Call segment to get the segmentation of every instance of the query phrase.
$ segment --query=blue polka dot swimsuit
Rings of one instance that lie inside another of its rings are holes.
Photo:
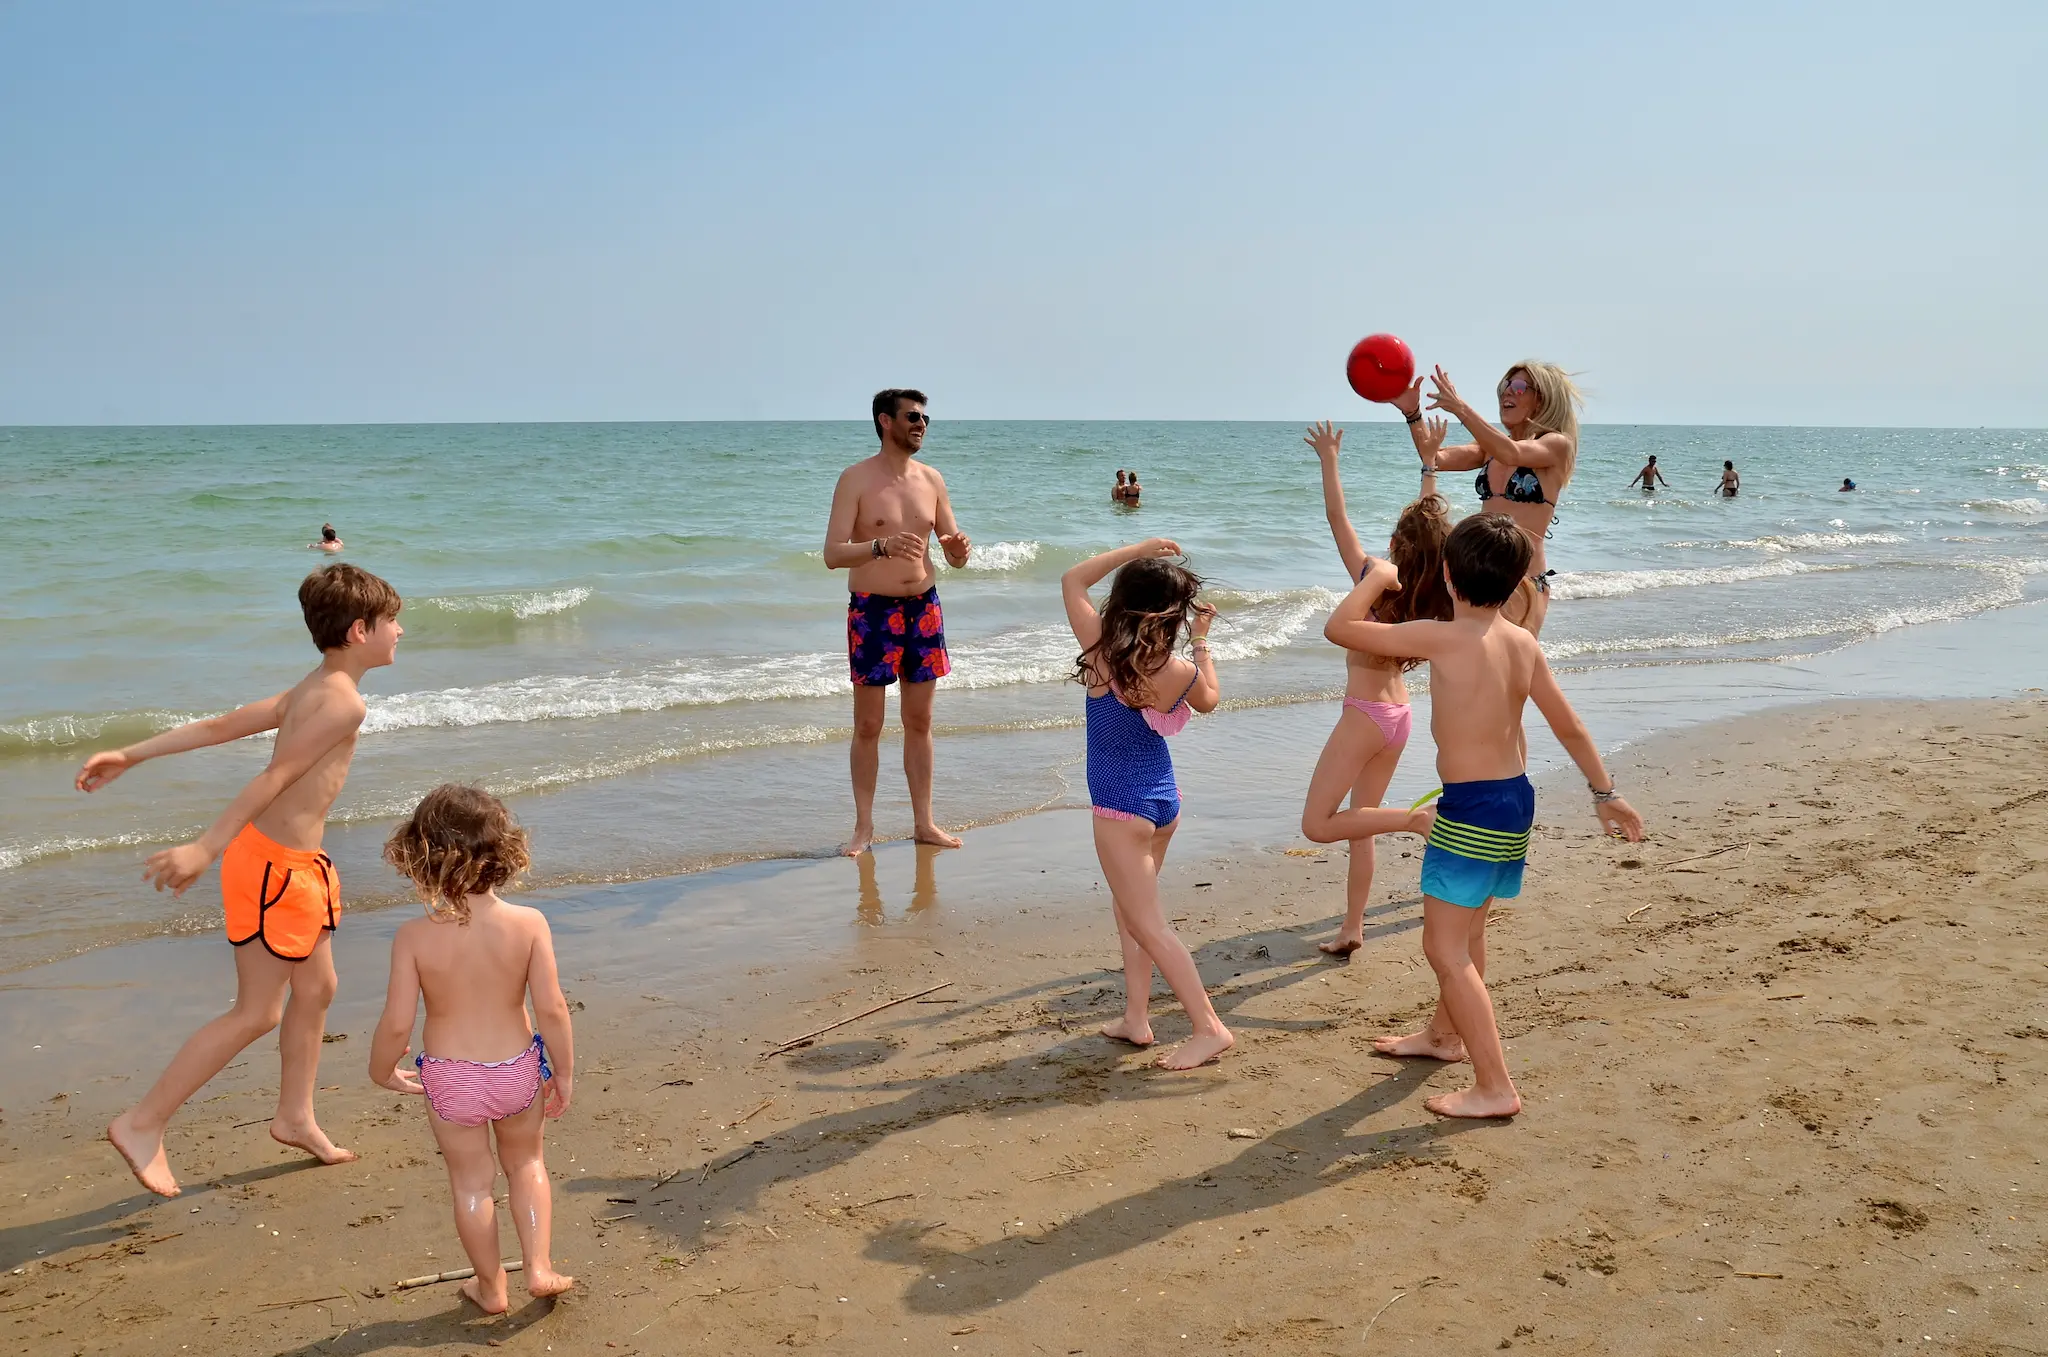
[[[1162,729],[1171,734],[1183,728],[1191,713],[1186,697],[1194,685],[1194,679],[1168,713],[1129,707],[1112,691],[1086,697],[1087,780],[1094,813],[1099,817],[1120,820],[1143,819],[1158,827],[1176,822],[1182,809],[1171,758]]]

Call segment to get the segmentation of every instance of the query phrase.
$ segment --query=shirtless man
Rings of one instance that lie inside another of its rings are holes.
[[[835,488],[824,548],[827,569],[849,569],[848,646],[854,694],[854,727],[850,759],[856,814],[854,833],[841,851],[852,857],[868,851],[874,838],[873,813],[887,687],[901,681],[904,763],[918,842],[958,848],[962,840],[937,826],[931,806],[934,753],[932,718],[935,681],[950,671],[928,539],[935,533],[951,567],[965,567],[971,543],[957,525],[942,476],[916,460],[929,425],[922,391],[890,388],[875,394],[871,411],[881,450],[843,472]]]
[[[358,686],[366,670],[394,663],[401,599],[389,583],[355,566],[338,562],[311,573],[298,589],[304,620],[323,659],[303,680],[283,693],[158,734],[133,746],[91,755],[76,777],[78,790],[95,793],[143,761],[276,730],[268,764],[197,840],[151,855],[143,879],[181,896],[217,857],[222,859],[221,879],[227,938],[234,948],[238,990],[231,1008],[193,1033],[141,1100],[114,1120],[105,1133],[144,1188],[167,1198],[181,1191],[167,1163],[164,1136],[169,1120],[186,1101],[242,1051],[280,1024],[280,1090],[269,1135],[332,1166],[358,1157],[333,1143],[314,1120],[313,1097],[327,1011],[337,983],[330,942],[341,912],[339,877],[321,847],[325,817],[345,783],[366,707]]]
[[[1651,453],[1644,468],[1636,474],[1629,484],[1632,489],[1639,483],[1646,493],[1654,493],[1656,486],[1660,482],[1668,486],[1668,481],[1664,476],[1657,464],[1657,457]]]
[[[316,549],[331,553],[341,551],[345,546],[331,523],[323,524],[320,540],[306,544],[309,549]]]

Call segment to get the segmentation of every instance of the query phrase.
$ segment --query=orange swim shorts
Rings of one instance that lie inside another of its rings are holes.
[[[237,947],[260,940],[268,951],[283,960],[298,961],[310,957],[324,933],[335,931],[342,910],[338,874],[331,860],[321,851],[284,848],[249,824],[233,840],[222,857],[221,876],[227,939]]]

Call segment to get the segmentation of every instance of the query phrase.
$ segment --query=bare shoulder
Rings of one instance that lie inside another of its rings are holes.
[[[879,453],[849,465],[840,475],[838,483],[841,488],[858,490],[872,483],[876,479],[879,461]]]
[[[917,461],[912,464],[922,476],[925,483],[938,490],[944,491],[945,487],[944,477],[936,468],[922,461]]]
[[[551,930],[546,916],[539,908],[502,901],[501,908],[506,912],[506,917],[531,936],[543,940],[551,938]]]

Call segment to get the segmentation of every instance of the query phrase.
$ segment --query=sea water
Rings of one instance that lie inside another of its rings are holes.
[[[849,830],[843,576],[823,569],[820,546],[835,475],[875,446],[868,424],[840,423],[0,429],[0,970],[133,936],[215,927],[218,894],[210,879],[176,902],[137,884],[141,858],[202,830],[268,756],[267,738],[142,766],[92,798],[70,789],[84,756],[287,687],[317,661],[295,606],[297,581],[330,558],[305,548],[331,520],[351,561],[387,577],[406,597],[398,664],[368,675],[365,733],[329,842],[358,906],[400,898],[376,851],[391,822],[439,781],[476,781],[508,797],[536,835],[536,883],[629,881],[749,858],[827,853]],[[1547,550],[1556,574],[1544,642],[1569,691],[1626,668],[1638,694],[1697,687],[1697,667],[1800,661],[1893,632],[2004,609],[2048,596],[2048,432],[1780,429],[1591,426]],[[1213,756],[1261,766],[1261,788],[1306,781],[1343,667],[1319,630],[1346,583],[1323,518],[1315,460],[1294,424],[939,422],[925,445],[976,548],[967,569],[939,571],[954,669],[939,692],[938,816],[959,827],[1082,802],[1080,696],[1067,681],[1076,650],[1059,607],[1058,574],[1090,553],[1145,536],[1172,537],[1209,582],[1225,704]],[[1417,462],[1400,423],[1376,418],[1350,430],[1343,465],[1352,518],[1373,545],[1417,487]],[[893,736],[886,748],[879,813],[885,835],[909,830]],[[2038,646],[2001,655],[2015,687],[2043,681]],[[1135,510],[1109,500],[1117,468],[1139,470],[1147,493]],[[1674,485],[1650,497],[1626,484],[1651,452]],[[1201,772],[1219,792],[1190,814],[1230,814],[1227,779]],[[1714,496],[1724,458],[1743,472],[1740,497]],[[1458,512],[1474,508],[1469,474],[1443,478]]]

